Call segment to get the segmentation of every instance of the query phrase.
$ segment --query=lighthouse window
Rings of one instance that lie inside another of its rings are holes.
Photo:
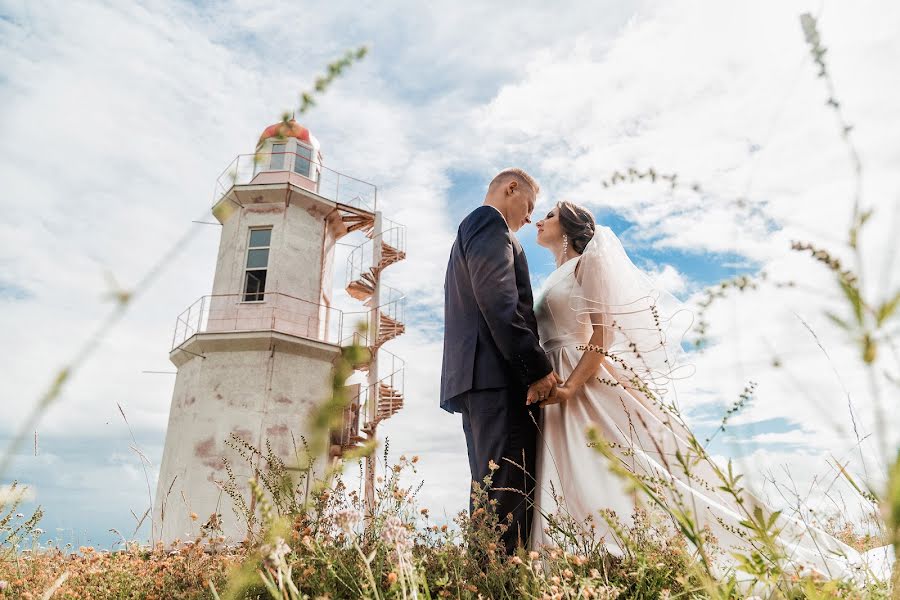
[[[286,144],[282,143],[280,144],[273,144],[270,162],[270,170],[280,170],[284,169],[284,161]]]
[[[264,296],[271,236],[271,228],[264,229],[251,229],[249,238],[245,274],[244,301],[264,301]]]
[[[297,143],[297,151],[294,160],[294,171],[298,174],[302,175],[306,177],[310,177],[312,153],[312,149]]]
[[[271,229],[252,229],[250,233],[249,247],[253,248],[268,247],[270,246],[271,233]]]
[[[269,249],[248,249],[247,269],[255,268],[253,269],[266,268],[267,266]]]

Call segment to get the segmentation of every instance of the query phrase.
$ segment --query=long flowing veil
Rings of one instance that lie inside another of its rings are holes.
[[[684,441],[692,436],[680,414],[676,394],[676,382],[694,375],[694,366],[688,363],[683,344],[693,324],[693,313],[679,300],[656,283],[631,261],[618,238],[608,227],[597,226],[593,237],[584,250],[575,271],[577,285],[573,285],[568,301],[579,323],[602,327],[602,341],[599,348],[589,348],[587,343],[582,349],[600,352],[606,357],[611,386],[622,385],[639,403],[643,397],[664,410],[655,426],[645,423],[635,424],[656,436],[650,448],[632,448],[623,455],[634,465],[640,464],[645,476],[670,478],[674,485],[672,494],[700,493],[694,497],[703,501],[704,511],[716,505],[715,515],[697,514],[697,518],[710,524],[725,536],[737,531],[740,511],[756,505],[767,512],[773,511],[751,493],[738,500],[722,493],[721,483],[715,480],[715,470],[702,462],[713,459],[699,449],[702,459],[691,463],[690,472],[680,472],[676,464],[667,462],[663,455],[689,454],[699,448]],[[824,531],[796,517],[781,513],[779,540],[798,563],[814,565],[823,572],[846,568],[848,574],[857,576],[866,571],[882,578],[889,577],[894,555],[890,545],[859,553]],[[641,438],[636,429],[628,437]],[[722,519],[735,521],[728,527]]]
[[[620,370],[624,372],[632,384],[657,400],[671,406],[676,402],[674,381],[691,376],[693,368],[683,362],[685,354],[682,345],[693,323],[693,314],[681,301],[655,283],[631,261],[618,238],[608,227],[598,226],[582,254],[576,274],[579,285],[574,286],[570,299],[570,307],[576,312],[579,322],[603,326],[604,335],[600,350]]]

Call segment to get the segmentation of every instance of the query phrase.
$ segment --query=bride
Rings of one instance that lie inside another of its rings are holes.
[[[628,491],[622,477],[613,471],[623,469],[645,484],[671,518],[678,519],[680,509],[689,514],[700,529],[708,526],[724,555],[750,552],[760,544],[743,524],[757,507],[767,516],[773,512],[750,493],[733,494],[719,489],[725,482],[677,414],[674,381],[689,374],[679,365],[682,337],[690,326],[691,315],[669,294],[657,288],[644,273],[631,262],[614,233],[607,227],[597,226],[589,210],[561,201],[537,224],[537,242],[555,255],[557,266],[536,296],[535,309],[541,343],[562,382],[552,401],[544,401],[538,445],[535,505],[530,547],[565,546],[559,523],[582,528],[577,534],[620,556],[623,552],[609,523],[600,517],[599,509],[610,509],[627,526],[635,509],[648,499]],[[801,565],[831,578],[858,577],[867,572],[886,578],[893,557],[888,546],[862,554],[811,524],[784,514],[777,518],[778,536],[774,538],[787,567]],[[591,427],[600,439],[600,449],[587,441],[586,428]],[[735,566],[728,557],[715,568]]]

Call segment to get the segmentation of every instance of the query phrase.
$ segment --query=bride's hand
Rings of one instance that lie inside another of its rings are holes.
[[[540,403],[538,406],[542,408],[549,405],[561,403],[568,401],[575,392],[572,388],[567,387],[565,383],[564,383],[556,387],[555,394],[548,399]]]

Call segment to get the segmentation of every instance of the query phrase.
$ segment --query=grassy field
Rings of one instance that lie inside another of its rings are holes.
[[[293,471],[271,458],[266,471],[249,484],[256,500],[252,513],[237,505],[255,533],[239,547],[225,547],[213,527],[199,538],[168,547],[128,544],[124,550],[113,552],[89,548],[39,546],[41,513],[20,515],[21,490],[15,486],[0,487],[0,598],[32,599],[193,598],[375,598],[640,598],[645,599],[694,598],[891,598],[890,582],[871,582],[861,585],[821,577],[792,565],[775,541],[776,529],[772,515],[747,510],[742,524],[751,549],[731,558],[740,565],[742,574],[719,567],[723,553],[690,506],[660,500],[658,482],[618,468],[619,473],[654,509],[627,516],[601,511],[597,514],[614,532],[622,557],[606,553],[592,536],[578,533],[586,524],[555,520],[557,547],[505,557],[498,549],[501,529],[486,493],[490,479],[473,489],[476,511],[459,513],[452,523],[434,523],[427,509],[416,505],[416,490],[402,487],[400,481],[415,475],[417,459],[403,457],[389,465],[386,450],[375,510],[366,516],[359,495],[345,486],[338,471],[330,473],[307,494]],[[896,323],[900,294],[867,298],[860,273],[863,260],[859,243],[873,214],[858,195],[851,199],[852,216],[841,251],[853,258],[848,265],[814,242],[796,241],[791,250],[809,256],[811,267],[829,269],[844,306],[844,315],[831,318],[858,350],[859,364],[881,382],[882,370],[891,392],[873,398],[896,395],[900,375],[876,361],[881,348],[896,348]],[[879,533],[870,535],[838,515],[816,524],[858,550],[889,544],[900,548],[900,460],[890,456],[886,487],[871,490],[844,471],[844,477],[869,504]],[[333,393],[310,424],[309,455],[321,456],[328,432],[344,411],[343,384],[362,348],[348,348],[345,362],[336,369]],[[58,372],[0,459],[0,475],[5,474],[10,458],[79,366],[88,359],[98,340],[92,336],[69,364]],[[828,74],[815,20],[806,14],[800,19],[810,51],[823,79],[857,178],[863,170]],[[702,311],[728,293],[743,293],[767,282],[742,278],[711,288],[700,312],[700,341],[709,326]],[[736,499],[742,498],[741,478],[722,465],[714,465],[719,480],[710,483]],[[117,295],[117,306],[98,331],[106,332],[121,316],[137,292],[150,284],[154,270],[133,290]],[[678,458],[684,469],[710,459],[700,441],[692,439],[690,454]],[[330,78],[315,84],[318,91],[365,52],[361,50],[332,65]],[[648,174],[632,171],[612,183],[625,183]],[[233,482],[235,491],[246,489],[247,482]],[[312,96],[304,97],[304,107],[312,106]]]
[[[8,551],[0,565],[0,597],[30,599],[52,596],[59,599],[168,598],[515,598],[745,598],[734,576],[726,573],[713,580],[695,550],[675,531],[665,513],[639,511],[626,527],[615,513],[600,513],[613,527],[625,555],[616,557],[602,550],[592,538],[577,534],[579,524],[556,520],[558,548],[507,556],[500,551],[499,535],[503,528],[492,511],[483,486],[474,488],[476,511],[457,515],[452,524],[433,524],[428,510],[415,505],[415,490],[400,487],[401,476],[414,476],[417,457],[403,458],[387,469],[389,476],[379,482],[376,512],[365,520],[357,491],[348,491],[339,476],[309,496],[299,511],[284,514],[260,486],[253,487],[263,504],[257,516],[262,520],[260,534],[237,548],[224,547],[214,531],[170,547],[146,548],[134,543],[116,553],[89,548],[38,547]],[[866,588],[796,573],[772,564],[767,569],[767,598],[889,598],[886,584]],[[823,525],[849,544],[861,549],[880,544],[881,540],[855,534],[851,525],[836,518]],[[36,521],[28,520],[15,535],[20,544],[34,537]],[[715,539],[704,539],[707,554],[716,556]],[[7,525],[18,520],[14,514]]]

